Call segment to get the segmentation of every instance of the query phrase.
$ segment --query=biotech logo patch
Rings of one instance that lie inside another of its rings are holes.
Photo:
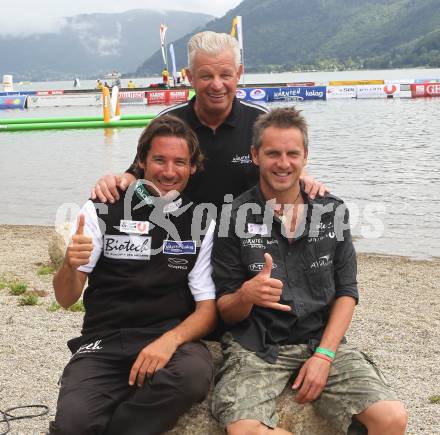
[[[102,346],[100,346],[102,340],[95,340],[97,341],[91,343],[85,344],[79,347],[77,351],[76,351],[74,355],[88,353],[95,353],[102,349]]]
[[[105,257],[115,259],[145,260],[149,260],[151,252],[151,237],[132,235],[104,235],[104,245],[103,249]]]

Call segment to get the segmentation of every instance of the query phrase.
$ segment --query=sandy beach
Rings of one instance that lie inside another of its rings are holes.
[[[408,434],[436,435],[440,433],[440,403],[431,403],[433,396],[440,396],[440,261],[413,261],[405,258],[359,254],[359,272],[360,302],[347,337],[350,341],[368,354],[379,366],[409,411],[409,421]],[[44,434],[55,412],[58,390],[57,381],[70,356],[65,341],[80,334],[83,313],[75,313],[62,310],[54,311],[47,310],[55,300],[51,283],[53,275],[37,275],[41,265],[49,262],[48,242],[53,231],[50,227],[0,225],[0,281],[4,287],[0,286],[0,411],[23,405],[41,404],[49,407],[49,413],[44,417],[12,421],[10,434]],[[20,297],[11,295],[8,284],[15,279],[25,282],[29,289],[45,293],[34,306],[19,306]],[[3,423],[0,427],[0,434],[5,431],[6,427]]]

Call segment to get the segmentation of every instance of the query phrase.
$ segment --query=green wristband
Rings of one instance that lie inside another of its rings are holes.
[[[332,352],[332,351],[325,348],[319,347],[317,347],[315,351],[317,353],[319,353],[327,356],[333,359],[335,358],[335,352]]]

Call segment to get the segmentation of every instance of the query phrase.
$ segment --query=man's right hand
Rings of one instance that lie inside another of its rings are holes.
[[[242,294],[242,298],[244,302],[251,303],[263,307],[284,311],[290,311],[291,307],[288,305],[280,304],[279,302],[282,292],[283,283],[279,279],[271,278],[271,274],[273,262],[271,255],[267,253],[264,253],[265,263],[262,269],[255,277],[243,284],[240,290]]]
[[[124,173],[119,175],[108,174],[99,179],[96,185],[92,189],[90,195],[91,199],[95,199],[97,198],[104,203],[108,202],[113,203],[119,199],[118,186],[121,190],[125,191],[130,184],[137,179],[132,174],[128,173]]]
[[[75,233],[72,237],[71,242],[66,252],[65,261],[69,267],[75,269],[81,266],[89,263],[91,254],[93,247],[92,238],[84,235],[84,224],[85,222],[84,215],[80,214],[78,217],[78,224],[77,229]]]

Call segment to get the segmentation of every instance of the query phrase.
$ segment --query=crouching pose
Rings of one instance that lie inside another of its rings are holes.
[[[312,200],[304,191],[299,177],[307,161],[308,147],[307,126],[302,116],[293,108],[281,108],[260,116],[254,125],[253,145],[251,151],[253,161],[260,169],[259,184],[232,202],[232,217],[228,229],[220,221],[213,248],[213,277],[216,285],[219,311],[229,330],[223,337],[224,362],[217,376],[213,402],[213,413],[230,435],[285,434],[290,433],[276,425],[275,400],[292,379],[292,399],[300,403],[311,402],[317,411],[326,417],[346,434],[353,418],[366,427],[369,435],[403,435],[406,425],[406,412],[376,366],[363,354],[347,344],[344,335],[350,323],[358,297],[356,277],[356,257],[349,228],[348,211],[341,200],[332,195]]]
[[[50,434],[73,434],[146,435],[159,434],[173,427],[180,415],[206,396],[212,377],[212,362],[210,353],[200,339],[214,328],[216,322],[215,293],[210,262],[214,223],[205,222],[204,237],[192,230],[193,206],[181,193],[191,175],[201,166],[203,157],[199,149],[196,136],[183,121],[171,116],[163,116],[151,122],[139,139],[137,161],[144,174],[144,180],[139,180],[125,192],[120,192],[120,200],[110,205],[88,201],[80,212],[77,226],[66,254],[63,265],[54,278],[54,287],[57,300],[65,308],[79,300],[87,278],[88,284],[83,297],[85,312],[81,336],[68,342],[72,356],[61,377],[56,416],[50,427]]]

